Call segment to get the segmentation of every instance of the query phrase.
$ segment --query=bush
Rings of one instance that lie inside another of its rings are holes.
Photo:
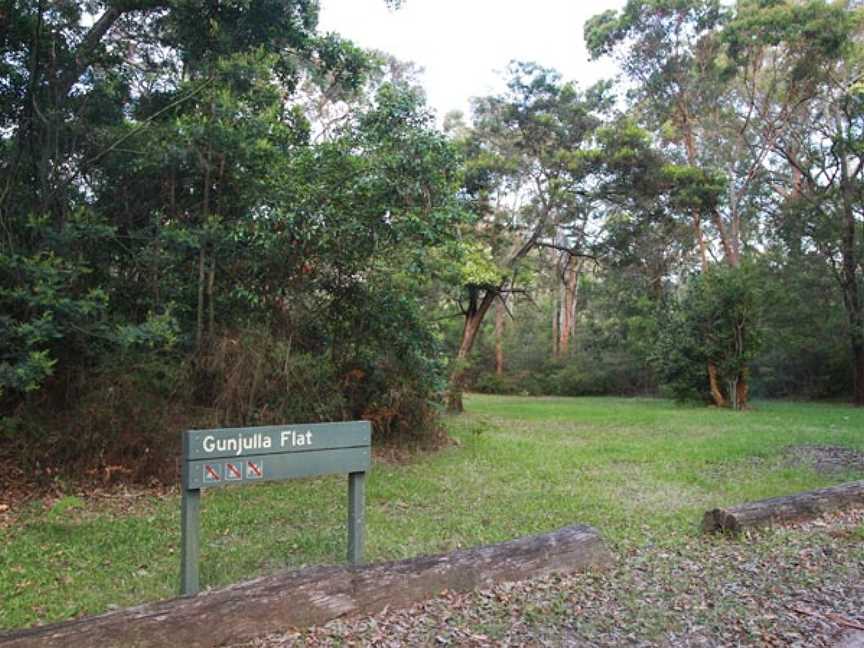
[[[481,373],[477,378],[472,387],[474,391],[487,394],[514,395],[519,394],[526,391],[522,382],[528,372],[521,372],[518,374],[509,374],[499,375],[495,373]]]
[[[399,362],[370,353],[370,362],[337,366],[329,354],[305,350],[262,330],[247,330],[220,337],[198,355],[176,358],[165,354],[140,352],[103,360],[99,366],[54,380],[53,387],[19,406],[16,416],[4,418],[1,433],[2,450],[37,473],[120,477],[138,482],[154,478],[170,483],[179,476],[180,432],[186,429],[267,425],[294,422],[363,419],[373,421],[375,443],[394,442],[428,445],[440,443],[442,432],[437,423],[437,410],[431,400],[433,382],[420,366],[403,356]]]
[[[679,400],[703,399],[709,388],[706,368],[710,362],[716,367],[720,390],[728,390],[728,398],[734,402],[735,388],[739,381],[747,379],[750,364],[756,356],[762,342],[760,319],[760,301],[752,268],[748,266],[732,268],[716,264],[708,272],[691,277],[681,291],[681,298],[670,303],[666,313],[666,323],[660,329],[653,363],[664,389]]]
[[[66,374],[64,382],[26,402],[19,410],[17,429],[5,439],[5,449],[36,474],[99,475],[106,479],[121,477],[135,481],[153,478],[172,481],[179,470],[180,431],[194,427],[213,427],[219,424],[217,412],[209,408],[196,407],[191,397],[193,385],[184,362],[170,359],[140,357],[121,364],[104,362],[100,368],[71,376]]]
[[[613,352],[605,351],[596,357],[582,354],[567,361],[550,361],[538,369],[506,373],[500,376],[490,372],[479,373],[471,388],[480,393],[508,395],[546,395],[569,396],[629,395],[652,391],[654,380],[650,369],[640,366],[637,359],[625,352]]]

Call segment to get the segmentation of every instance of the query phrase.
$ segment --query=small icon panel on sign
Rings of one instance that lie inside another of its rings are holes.
[[[259,479],[263,477],[263,464],[262,460],[247,460],[246,463],[246,479]]]
[[[225,465],[225,477],[226,481],[238,481],[243,479],[243,472],[242,465],[238,463],[227,462]]]
[[[222,481],[222,464],[205,464],[203,467],[203,479],[204,483],[218,483]]]

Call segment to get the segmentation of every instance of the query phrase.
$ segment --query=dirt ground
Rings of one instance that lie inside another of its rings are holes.
[[[818,445],[800,445],[787,448],[786,455],[789,463],[812,469],[823,474],[832,474],[852,472],[864,473],[864,453],[845,447]]]
[[[772,646],[864,648],[864,509],[829,514],[815,521],[788,525],[734,539],[719,537],[690,538],[683,546],[655,541],[619,557],[609,571],[530,580],[466,594],[449,593],[403,610],[386,611],[371,617],[338,620],[304,631],[266,637],[241,646],[245,648],[270,648],[294,646],[670,646]],[[809,445],[787,448],[786,462],[827,474],[864,472],[864,453],[841,447]]]

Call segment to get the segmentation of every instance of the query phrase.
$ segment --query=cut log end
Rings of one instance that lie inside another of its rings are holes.
[[[855,481],[836,486],[753,502],[734,507],[707,511],[704,515],[701,528],[704,533],[721,532],[735,535],[746,529],[754,529],[770,526],[775,523],[783,523],[814,519],[828,512],[864,506],[864,481]]]
[[[718,508],[705,512],[702,523],[702,533],[709,533],[722,532],[736,534],[740,532],[740,528],[734,516],[730,515],[723,509]]]

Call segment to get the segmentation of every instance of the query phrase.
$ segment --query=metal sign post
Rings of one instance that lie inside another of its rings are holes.
[[[365,539],[365,474],[371,464],[371,424],[366,421],[186,431],[183,436],[182,492],[181,509],[181,595],[195,595],[199,590],[200,530],[200,499],[201,489],[340,473],[348,475],[348,562],[359,565],[363,559]]]

